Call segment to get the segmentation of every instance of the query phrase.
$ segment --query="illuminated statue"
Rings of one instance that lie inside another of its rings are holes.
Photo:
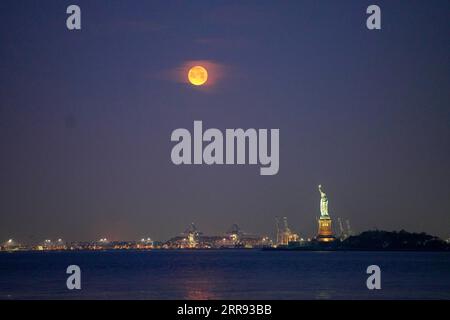
[[[327,218],[329,217],[328,208],[328,200],[326,194],[323,192],[322,187],[320,184],[318,187],[321,195],[320,207],[321,217],[325,217]]]
[[[332,221],[329,215],[328,210],[328,202],[327,195],[323,192],[321,184],[318,187],[321,196],[320,207],[321,216],[318,220],[318,233],[316,237],[316,240],[322,243],[326,243],[335,241],[335,237],[333,236]]]

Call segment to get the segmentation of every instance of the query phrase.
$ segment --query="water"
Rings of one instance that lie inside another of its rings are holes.
[[[30,252],[0,253],[0,299],[450,299],[450,253],[428,252],[293,252],[246,250],[212,250],[208,251],[149,251],[145,252],[129,251],[93,252]],[[366,267],[372,264],[379,265],[382,271],[382,290],[369,291],[366,287]],[[79,265],[82,271],[82,290],[66,290],[66,267],[71,264]]]

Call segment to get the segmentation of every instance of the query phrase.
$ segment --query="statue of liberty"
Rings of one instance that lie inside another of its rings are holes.
[[[328,207],[328,200],[326,194],[323,192],[322,187],[320,184],[318,187],[321,195],[320,207],[321,217],[325,218],[329,218]]]

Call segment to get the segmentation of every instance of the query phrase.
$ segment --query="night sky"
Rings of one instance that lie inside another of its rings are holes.
[[[331,218],[349,219],[356,232],[371,229],[421,231],[447,238],[450,234],[450,1],[418,1],[101,1],[27,1],[1,0],[0,5],[0,243],[11,237],[22,242],[36,242],[44,239],[91,240],[102,238],[134,240],[146,236],[163,241],[182,232],[193,221],[204,234],[222,234],[235,222],[247,233],[274,235],[276,216],[288,216],[291,229],[306,238],[316,233],[320,196],[316,186],[321,183],[328,196]],[[175,166],[171,161],[171,132],[179,127],[193,130],[193,120],[202,120],[204,128],[280,128],[280,172],[274,176],[259,176],[259,166]],[[194,61],[209,64],[212,82],[209,86],[196,88],[184,82],[183,68]],[[82,31],[69,31],[66,27],[66,7],[78,3],[82,12]],[[382,30],[371,31],[366,28],[366,7],[377,3],[382,9]]]

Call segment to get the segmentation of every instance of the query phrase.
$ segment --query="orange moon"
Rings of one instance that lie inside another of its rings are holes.
[[[208,77],[208,73],[206,69],[204,67],[200,66],[194,66],[189,70],[188,75],[189,82],[193,85],[198,86],[204,85],[207,81]]]

